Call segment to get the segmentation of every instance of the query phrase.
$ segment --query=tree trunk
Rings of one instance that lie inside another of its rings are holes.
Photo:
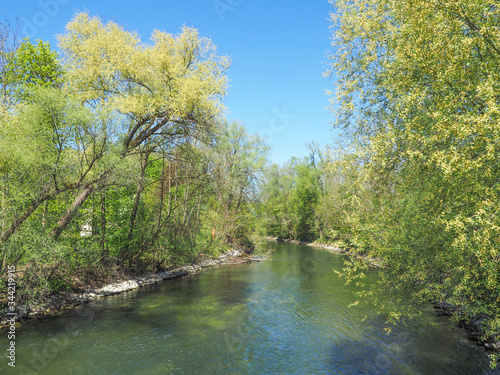
[[[67,185],[61,188],[46,192],[36,199],[33,199],[31,204],[27,210],[18,218],[14,222],[3,234],[0,240],[0,246],[8,240],[16,231],[30,216],[39,206],[42,203],[48,200],[53,199],[59,194],[63,193],[67,191],[76,189],[81,187],[80,182],[79,183]],[[90,181],[89,183],[82,186],[86,187],[91,185]],[[104,174],[99,178],[101,179],[107,174]],[[94,180],[92,183],[99,181]]]
[[[101,174],[98,178],[83,185],[84,190],[80,194],[68,209],[66,213],[63,216],[57,223],[55,227],[49,234],[49,237],[56,239],[59,237],[62,232],[71,221],[75,215],[81,207],[85,201],[95,189],[96,185],[103,187],[105,186],[104,182],[109,175],[113,172],[114,166],[105,172]],[[53,194],[54,198],[58,194],[62,192],[79,187],[80,181],[77,186],[74,185],[68,186],[63,189],[61,189],[56,192],[57,194]]]
[[[129,229],[127,238],[127,242],[125,244],[123,253],[127,258],[131,257],[129,255],[130,243],[133,238],[133,233],[136,219],[141,195],[145,187],[144,185],[145,171],[148,163],[149,153],[146,153],[142,161],[141,170],[141,176],[139,180],[139,185],[135,197],[134,205],[131,214]]]
[[[105,246],[106,224],[106,208],[105,204],[106,200],[106,194],[104,190],[101,195],[101,238],[100,242],[101,250],[101,257],[105,259],[106,258],[108,257]]]
[[[57,223],[54,229],[50,232],[49,236],[56,241],[62,232],[70,222],[86,200],[94,190],[94,185],[87,185],[77,198],[68,209],[61,219]]]
[[[44,203],[44,208],[42,216],[42,230],[44,230],[46,226],[46,222],[48,213],[48,200],[45,200]]]
[[[6,242],[10,237],[29,216],[35,211],[38,207],[46,198],[41,198],[38,200],[34,200],[30,206],[25,212],[25,213],[15,220],[15,222],[4,232],[0,242],[0,244]]]
[[[125,253],[127,258],[128,257],[129,247],[131,240],[132,242],[133,236],[133,232],[137,215],[138,208],[140,201],[140,197],[143,190],[143,186],[142,181],[141,181],[137,191],[136,194],[133,208],[131,213],[130,224],[127,239],[127,241],[124,248],[124,255]]]

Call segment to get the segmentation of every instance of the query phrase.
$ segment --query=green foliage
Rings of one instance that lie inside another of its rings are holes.
[[[261,196],[261,203],[259,212],[262,217],[260,232],[264,235],[268,235],[276,237],[291,238],[292,234],[292,216],[293,212],[290,204],[293,187],[293,172],[290,163],[282,167],[274,164],[267,168],[264,175],[263,184],[260,188]]]
[[[69,289],[108,273],[116,265],[134,272],[151,272],[197,260],[202,255],[215,255],[231,246],[251,246],[250,237],[254,228],[257,178],[266,162],[267,148],[258,137],[248,135],[243,125],[222,120],[222,98],[225,93],[229,60],[219,55],[209,39],[200,37],[197,30],[184,27],[177,36],[155,30],[149,44],[141,42],[137,35],[112,22],[107,23],[80,12],[67,26],[65,33],[59,37],[62,59],[42,40],[33,45],[26,38],[9,57],[8,73],[15,90],[5,91],[9,96],[0,109],[0,276],[10,264],[19,268],[19,303],[41,302],[51,294]]]
[[[331,73],[338,77],[336,98],[332,98],[332,107],[337,113],[337,124],[351,140],[350,151],[332,163],[332,169],[349,177],[336,194],[347,201],[347,205],[339,202],[337,217],[345,217],[355,245],[353,249],[384,260],[385,265],[378,292],[400,292],[401,299],[394,298],[394,317],[408,312],[407,306],[417,307],[419,303],[430,300],[450,303],[457,307],[457,318],[468,320],[478,316],[486,317],[484,331],[486,337],[498,332],[499,292],[499,222],[497,213],[500,171],[498,165],[500,131],[498,127],[499,101],[498,71],[500,34],[496,27],[500,11],[495,1],[443,1],[436,3],[425,1],[339,1],[331,2],[337,7],[331,18],[335,25]],[[351,190],[344,196],[342,189]]]
[[[18,92],[25,96],[26,94],[24,91],[26,87],[51,87],[60,86],[62,83],[63,70],[59,62],[57,53],[51,49],[49,43],[38,39],[36,46],[30,42],[26,37],[9,60],[6,73],[10,76],[10,80],[18,87]]]
[[[315,227],[315,209],[318,202],[319,195],[316,172],[311,166],[304,164],[299,164],[297,167],[297,177],[295,185],[295,194],[292,199],[292,205],[296,207],[297,219],[296,226],[294,231],[297,235],[297,239],[305,241],[309,241],[316,238]]]
[[[252,220],[250,214],[255,204],[257,189],[256,183],[258,175],[267,162],[268,148],[259,137],[248,135],[244,127],[239,123],[227,123],[221,129],[214,147],[208,150],[209,164],[214,180],[214,196],[211,202],[215,210],[211,212],[209,221],[216,232],[217,238],[223,238],[228,242],[238,244],[242,246],[249,243],[250,230]]]
[[[319,227],[317,212],[321,195],[320,191],[322,167],[314,164],[312,156],[300,161],[294,158],[283,166],[273,165],[266,170],[261,188],[261,196],[262,202],[260,210],[262,217],[263,227],[261,231],[264,235],[304,241],[311,241],[317,238]]]

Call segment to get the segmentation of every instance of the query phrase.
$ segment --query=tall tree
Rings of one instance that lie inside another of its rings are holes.
[[[196,30],[185,28],[176,36],[155,30],[151,38],[153,45],[142,44],[136,33],[128,32],[113,22],[103,24],[99,18],[91,17],[86,13],[80,13],[66,26],[66,34],[59,36],[60,45],[63,52],[67,83],[65,87],[91,106],[121,115],[123,132],[120,136],[122,143],[121,157],[129,155],[147,140],[150,147],[162,145],[189,134],[196,137],[200,132],[209,131],[215,119],[220,113],[221,105],[219,101],[225,93],[226,83],[225,71],[229,63],[227,58],[217,56],[215,48],[208,39],[200,38]],[[71,221],[72,215],[64,215],[57,224],[62,229]],[[84,189],[72,206],[77,207],[76,202],[84,202],[88,195]],[[53,233],[56,239],[60,232],[57,228]]]
[[[79,103],[68,97],[57,88],[30,88],[30,102],[20,105],[18,114],[5,113],[0,135],[0,166],[5,177],[10,176],[10,192],[18,190],[19,194],[10,194],[11,210],[8,217],[13,221],[3,233],[0,243],[6,242],[43,202],[53,199],[61,193],[80,188],[102,178],[93,170],[98,160],[102,158],[108,146],[108,135],[100,125],[100,120]]]
[[[10,63],[12,56],[18,48],[20,41],[19,32],[20,26],[18,22],[12,23],[6,18],[0,22],[0,87],[2,98],[2,105],[7,106],[12,99],[12,75],[10,72]]]
[[[339,0],[331,2],[338,8],[333,12],[335,53],[332,57],[332,70],[338,77],[338,124],[354,137],[364,181],[360,186],[371,191],[369,205],[384,208],[383,214],[364,223],[365,227],[378,222],[372,229],[373,255],[385,259],[388,266],[382,273],[385,284],[403,292],[404,300],[417,302],[430,299],[454,303],[467,319],[475,315],[487,316],[486,331],[490,333],[500,330],[498,293],[500,289],[498,259],[500,251],[497,206],[500,186],[498,162],[500,133],[499,124],[500,89],[498,85],[500,33],[497,29],[500,11],[494,0],[440,1]]]
[[[222,216],[213,224],[219,236],[224,237],[229,242],[247,241],[248,237],[248,221],[244,220],[248,212],[248,205],[254,198],[258,174],[266,164],[269,149],[258,136],[248,135],[243,125],[235,122],[227,123],[221,129],[213,149],[209,150],[210,154],[211,170],[215,185],[214,192],[216,199],[217,212]]]

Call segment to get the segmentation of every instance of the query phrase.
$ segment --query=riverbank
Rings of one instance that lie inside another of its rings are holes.
[[[484,347],[489,354],[500,354],[500,334],[491,335],[485,340],[482,338],[485,337],[485,332],[483,325],[487,320],[488,318],[484,316],[475,316],[467,318],[461,318],[462,315],[457,307],[452,305],[445,301],[443,302],[431,302],[437,314],[438,315],[452,317],[458,319],[457,326],[464,329],[467,335],[468,339],[475,343],[477,345]]]
[[[18,306],[14,312],[15,315],[8,315],[6,309],[0,313],[0,327],[8,326],[13,316],[17,322],[27,319],[34,319],[54,315],[60,312],[104,297],[121,293],[157,283],[162,281],[179,277],[190,274],[196,273],[206,268],[222,265],[246,263],[252,262],[254,259],[249,257],[248,253],[242,250],[238,250],[230,249],[215,258],[206,259],[196,263],[186,265],[162,272],[142,275],[123,280],[113,282],[101,287],[91,287],[80,293],[66,292],[57,293],[46,302],[40,305]]]

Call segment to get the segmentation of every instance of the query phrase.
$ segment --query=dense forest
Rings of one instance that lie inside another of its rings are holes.
[[[41,41],[18,40],[15,28],[4,22],[2,30],[1,76],[2,96],[0,137],[1,207],[0,271],[5,274],[8,266],[15,265],[21,275],[17,285],[19,302],[37,301],[53,292],[75,288],[75,280],[90,282],[100,275],[106,275],[115,266],[134,272],[150,272],[195,260],[202,254],[210,256],[231,246],[248,246],[252,222],[249,218],[254,210],[257,176],[266,161],[268,149],[257,136],[248,135],[242,124],[225,120],[222,99],[226,91],[229,60],[224,56],[219,56],[210,40],[199,36],[196,30],[184,27],[177,36],[157,31],[152,34],[152,44],[144,44],[137,36],[112,22],[106,23],[81,12],[67,25],[66,32],[59,36],[60,57],[48,44]]]
[[[360,301],[377,303],[381,297],[392,302],[389,320],[396,323],[417,312],[423,301],[448,305],[458,321],[480,326],[483,339],[495,340],[500,328],[499,209],[500,155],[500,9],[494,0],[374,0],[331,0],[332,49],[326,74],[335,84],[335,93],[330,93],[333,125],[343,133],[340,141],[326,148],[309,143],[309,156],[279,165],[268,165],[268,146],[257,136],[249,135],[243,124],[226,120],[223,103],[230,61],[194,29],[185,28],[177,35],[154,31],[149,45],[116,24],[78,13],[59,37],[59,55],[43,41],[18,40],[15,29],[3,23],[0,41],[1,126],[0,131],[1,208],[0,273],[5,273],[8,265],[15,264],[22,272],[21,286],[27,301],[72,287],[74,278],[85,279],[108,271],[116,265],[137,272],[154,271],[216,253],[230,246],[252,246],[252,235],[331,244],[350,252],[342,277],[362,286],[367,257],[382,261],[379,284],[360,293]]]

